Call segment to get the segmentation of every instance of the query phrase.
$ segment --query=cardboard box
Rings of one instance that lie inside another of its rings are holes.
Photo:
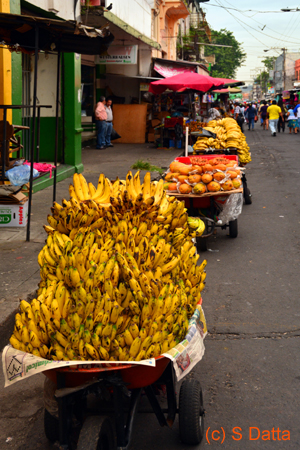
[[[6,204],[0,204],[0,227],[26,227],[28,220],[28,198],[25,202],[14,204],[4,203]]]
[[[154,142],[155,140],[155,138],[154,133],[148,133],[148,142]]]

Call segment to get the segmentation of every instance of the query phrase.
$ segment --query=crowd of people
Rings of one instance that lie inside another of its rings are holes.
[[[300,129],[300,99],[296,105],[288,102],[284,103],[282,99],[278,101],[274,100],[265,100],[258,102],[240,103],[239,101],[231,102],[229,104],[228,114],[235,119],[240,127],[242,132],[244,132],[244,125],[247,124],[249,132],[250,131],[254,130],[254,124],[259,121],[264,130],[270,130],[272,135],[275,136],[282,131],[283,133],[287,124],[290,134],[294,133],[297,134]],[[218,103],[214,103],[209,111],[209,119],[216,119],[221,117],[221,112]]]

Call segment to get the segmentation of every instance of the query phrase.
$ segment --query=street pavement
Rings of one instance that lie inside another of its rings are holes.
[[[205,257],[208,261],[206,287],[203,293],[203,303],[209,331],[206,341],[206,353],[191,375],[201,382],[204,396],[206,436],[200,448],[249,450],[260,448],[264,450],[296,450],[300,449],[299,408],[300,361],[299,356],[300,331],[299,318],[299,256],[300,246],[299,231],[300,215],[299,202],[300,136],[281,133],[274,137],[256,123],[254,131],[244,131],[252,152],[252,162],[245,170],[253,201],[252,205],[244,205],[242,213],[238,220],[239,233],[237,239],[230,239],[227,230],[217,229],[217,233],[209,239],[207,252],[201,254],[200,263]],[[36,257],[46,237],[41,230],[50,208],[52,193],[50,188],[33,195],[32,242],[25,243],[20,232],[5,242],[0,241],[2,285],[0,309],[2,316],[17,306],[18,298],[33,294],[39,279]],[[38,449],[49,450],[58,448],[48,443],[43,431],[42,400],[43,375],[33,377],[27,381],[22,381],[4,390],[2,373],[0,379],[0,409],[2,420],[0,435],[0,446],[18,450]],[[113,179],[117,174],[122,178],[135,160],[149,158],[153,164],[164,166],[176,155],[176,151],[159,151],[146,146],[123,148],[117,147],[101,154],[92,148],[83,150],[86,180],[96,183],[100,170]],[[174,430],[160,428],[155,417],[148,414],[138,414],[131,450],[175,450],[193,448],[180,444],[178,436],[178,419],[174,425]],[[69,179],[58,184],[58,199],[67,198]],[[8,319],[3,329],[3,333],[9,325]],[[4,441],[10,437],[9,445]]]

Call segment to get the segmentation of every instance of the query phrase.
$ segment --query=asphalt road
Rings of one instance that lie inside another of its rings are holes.
[[[239,234],[236,239],[229,238],[226,231],[218,229],[216,235],[209,240],[207,254],[202,254],[200,259],[208,259],[206,288],[203,294],[205,310],[209,331],[206,341],[206,353],[191,376],[200,380],[203,389],[206,414],[204,427],[207,434],[200,448],[249,450],[255,449],[272,450],[300,450],[299,411],[300,364],[299,351],[300,338],[299,279],[299,234],[300,212],[298,195],[300,166],[299,152],[300,135],[278,134],[276,139],[257,125],[254,132],[245,132],[252,154],[252,162],[247,169],[248,185],[252,193],[253,203],[244,207],[238,220]],[[8,448],[16,450],[51,450],[58,447],[49,444],[43,434],[42,403],[43,376],[37,376],[3,390],[3,379],[1,374],[0,385],[0,411],[1,415],[0,448]],[[172,430],[160,428],[152,414],[138,414],[131,450],[174,450],[199,448],[182,445],[178,437],[178,420]],[[5,440],[10,437],[11,441],[5,445]],[[143,396],[142,405],[147,403]]]

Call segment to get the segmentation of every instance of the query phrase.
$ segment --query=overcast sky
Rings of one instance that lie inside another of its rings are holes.
[[[300,51],[300,4],[295,0],[228,0],[211,0],[201,5],[204,10],[207,14],[207,20],[212,29],[218,30],[225,28],[232,31],[237,41],[241,43],[244,50],[247,54],[247,58],[244,64],[237,72],[237,79],[250,83],[253,79],[254,71],[263,67],[261,60],[266,56],[277,56],[283,52],[279,49],[285,47],[289,51]],[[299,8],[299,12],[278,12],[283,8],[288,8],[293,9]],[[268,12],[263,14],[263,11],[277,11],[277,13]],[[267,52],[263,50],[274,48]]]

